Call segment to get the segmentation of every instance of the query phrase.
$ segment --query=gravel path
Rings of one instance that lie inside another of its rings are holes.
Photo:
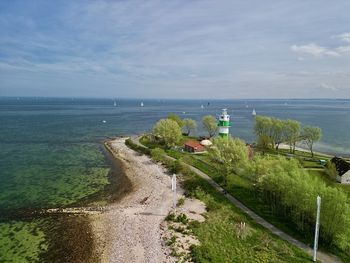
[[[169,252],[161,239],[161,234],[160,224],[171,209],[172,201],[171,178],[161,166],[153,163],[149,157],[140,155],[126,147],[125,143],[125,139],[119,138],[112,141],[110,145],[115,156],[123,161],[126,174],[132,183],[133,191],[122,199],[121,201],[111,205],[106,212],[102,214],[95,220],[93,224],[99,245],[103,244],[100,252],[102,262],[175,262],[176,260],[169,256]]]

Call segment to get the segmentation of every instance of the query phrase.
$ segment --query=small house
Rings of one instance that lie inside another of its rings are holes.
[[[184,148],[185,150],[192,153],[201,152],[205,151],[205,147],[204,146],[200,144],[200,142],[192,140],[185,142]]]
[[[335,166],[338,173],[337,180],[339,183],[346,184],[350,184],[350,163],[349,163],[343,159],[338,157],[335,157],[331,159],[331,161]]]

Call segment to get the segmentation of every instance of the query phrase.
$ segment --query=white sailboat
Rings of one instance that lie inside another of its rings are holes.
[[[142,101],[140,105],[142,107],[144,107],[144,103]]]
[[[255,110],[256,109],[253,109],[252,114],[252,116],[256,116],[257,114]]]
[[[204,105],[201,105],[201,109],[204,109]]]
[[[114,107],[118,106],[117,105],[116,101],[114,101]]]

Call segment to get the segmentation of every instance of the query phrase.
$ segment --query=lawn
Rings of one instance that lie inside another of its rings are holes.
[[[309,236],[298,231],[296,231],[297,227],[291,222],[285,218],[272,213],[268,205],[265,204],[260,198],[252,182],[245,177],[238,176],[234,174],[228,177],[228,185],[225,187],[227,191],[243,203],[262,217],[274,225],[297,239],[302,241],[310,246],[313,244],[313,239]],[[177,159],[181,159],[182,161],[194,166],[205,173],[212,177],[217,183],[222,184],[223,182],[223,178],[211,163],[209,157],[205,154],[191,154],[175,150],[167,150],[167,154]],[[327,180],[327,177],[323,174],[324,167],[319,164],[317,160],[311,160],[307,154],[300,152],[306,156],[301,156],[297,155],[295,158],[301,158],[301,163],[305,168],[320,169],[320,170],[311,170],[309,171],[317,176],[322,176],[323,180]],[[331,252],[340,256],[346,262],[350,262],[349,255],[345,254],[342,252],[332,249]],[[339,185],[336,187],[341,187],[349,193],[350,193],[350,187],[346,187]],[[327,159],[325,156],[316,156],[321,159]],[[277,152],[271,152],[270,155],[277,155]],[[321,250],[329,250],[321,246]]]
[[[208,212],[205,214],[206,220],[204,223],[198,223],[192,224],[191,229],[201,243],[200,246],[194,247],[192,251],[192,256],[195,262],[257,262],[311,262],[311,257],[303,251],[275,236],[261,226],[252,221],[251,219],[234,206],[221,194],[216,191],[208,182],[196,175],[184,176],[184,180],[183,185],[188,196],[193,196],[201,200],[206,204]],[[242,223],[247,223],[243,231],[238,227]]]
[[[269,222],[295,238],[302,241],[310,246],[313,244],[313,239],[295,230],[296,226],[284,218],[273,214],[267,205],[262,202],[252,184],[248,179],[237,175],[228,176],[228,182],[225,188],[228,192],[239,200],[259,215]],[[185,154],[181,159],[187,163],[192,165],[212,177],[217,183],[222,184],[223,182],[223,178],[214,167],[210,165],[210,159],[205,155],[197,155]],[[346,263],[350,260],[349,256],[341,252],[332,250],[331,252],[336,254],[343,258]],[[175,158],[181,157],[181,154],[171,151],[167,153]],[[328,251],[329,250],[321,246],[322,250]],[[319,172],[316,170],[309,171],[313,173]],[[350,192],[350,187],[346,189]],[[338,187],[342,187],[339,184]]]

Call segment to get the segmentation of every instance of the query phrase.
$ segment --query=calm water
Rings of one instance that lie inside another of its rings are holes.
[[[108,136],[138,134],[150,130],[158,119],[164,117],[170,112],[174,112],[183,117],[195,118],[199,123],[203,115],[210,114],[217,115],[224,106],[228,108],[232,118],[231,134],[252,142],[254,138],[252,132],[254,121],[251,112],[254,107],[258,114],[299,120],[304,124],[321,126],[323,133],[322,141],[314,148],[319,150],[341,154],[350,154],[350,100],[295,100],[287,101],[283,100],[245,101],[211,101],[208,107],[206,101],[178,101],[144,100],[145,107],[140,107],[140,100],[119,100],[117,108],[113,106],[113,100],[93,99],[69,99],[1,98],[0,103],[0,208],[43,207],[59,205],[69,205],[84,197],[102,189],[107,182],[106,177],[108,169],[100,148],[100,142]],[[198,133],[204,133],[199,126]],[[202,104],[205,108],[201,109]]]
[[[242,100],[220,101],[209,101],[143,100],[145,107],[140,107],[140,100],[117,100],[118,105],[114,108],[112,99],[90,99],[0,98],[0,212],[10,209],[25,208],[52,207],[74,204],[80,200],[103,190],[108,181],[109,167],[101,150],[101,141],[108,136],[139,134],[150,130],[157,120],[172,112],[177,113],[182,117],[193,118],[199,122],[204,115],[211,114],[218,115],[222,108],[228,108],[232,119],[231,134],[252,142],[254,138],[252,131],[254,123],[251,113],[254,107],[258,114],[299,120],[304,125],[317,125],[323,129],[323,140],[315,146],[317,150],[350,156],[350,100]],[[0,244],[13,242],[11,231],[17,234],[21,231],[27,231],[31,241],[40,243],[40,249],[45,249],[42,240],[45,236],[38,228],[38,235],[32,235],[30,230],[34,224],[37,229],[37,222],[15,222],[0,223],[0,230],[7,233],[5,241],[0,239]],[[10,249],[0,252],[0,262],[2,254],[12,255],[17,243]],[[10,226],[19,224],[23,226],[15,231]],[[37,256],[34,249],[30,257],[34,260]],[[199,126],[198,134],[204,133]]]

